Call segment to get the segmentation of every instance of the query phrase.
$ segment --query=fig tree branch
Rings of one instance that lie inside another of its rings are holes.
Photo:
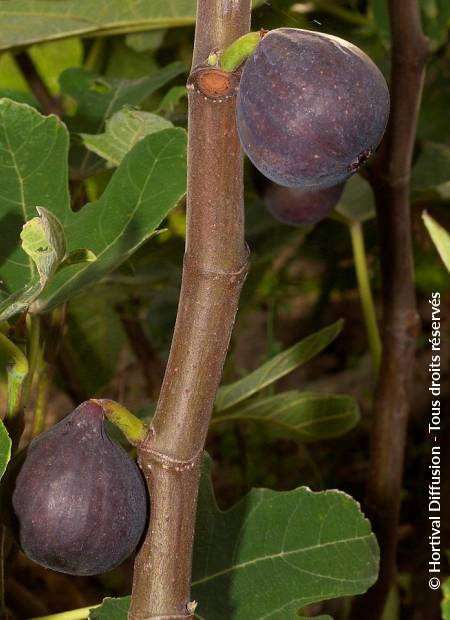
[[[15,57],[16,62],[19,67],[33,94],[36,98],[40,105],[43,113],[47,115],[52,114],[62,117],[64,113],[63,107],[58,99],[51,94],[38,72],[27,51],[25,50],[18,53]]]
[[[380,544],[381,560],[379,580],[373,588],[355,604],[353,618],[380,619],[390,589],[395,583],[398,521],[400,513],[400,501],[415,349],[415,342],[419,329],[413,278],[413,260],[410,217],[410,171],[428,51],[428,45],[422,31],[418,0],[389,0],[392,48],[391,63],[391,112],[387,130],[376,161],[372,183],[376,200],[380,244],[382,279],[382,360],[374,404],[374,424],[371,437],[370,474],[367,490],[367,510]]]
[[[190,80],[189,99],[187,230],[182,286],[174,335],[158,406],[147,438],[138,450],[139,462],[147,480],[151,499],[151,518],[146,538],[136,558],[129,620],[193,618],[194,606],[190,601],[191,566],[200,465],[209,422],[236,314],[240,292],[247,270],[247,250],[244,239],[242,154],[235,124],[235,90],[221,100],[204,97]],[[213,49],[221,49],[249,30],[250,16],[250,0],[198,0],[197,22],[192,69],[204,63]]]

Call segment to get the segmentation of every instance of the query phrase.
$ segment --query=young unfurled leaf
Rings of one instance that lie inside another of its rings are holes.
[[[66,244],[64,230],[57,217],[43,207],[36,207],[39,215],[27,221],[24,225],[20,234],[23,251],[32,259],[38,273],[30,273],[31,280],[28,284],[13,293],[0,303],[0,320],[5,320],[18,313],[27,310],[38,298],[49,280],[57,270],[64,258],[66,250]]]
[[[24,225],[20,236],[22,241],[22,247],[26,254],[31,257],[37,268],[42,286],[45,286],[46,282],[56,271],[59,265],[65,257],[66,249],[66,244],[64,230],[57,217],[43,207],[36,207],[39,216],[27,221]]]

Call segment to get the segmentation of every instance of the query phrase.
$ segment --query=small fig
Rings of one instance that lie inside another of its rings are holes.
[[[316,190],[308,190],[296,188],[290,188],[270,183],[265,192],[264,199],[267,207],[270,212],[275,218],[283,223],[290,225],[306,225],[315,224],[326,218],[336,205],[341,197],[345,183],[327,188]]]
[[[309,189],[317,189],[334,186],[344,181],[356,171],[377,147],[384,133],[389,113],[389,92],[382,73],[367,55],[349,42],[330,35],[292,28],[279,28],[265,35],[243,67],[237,98],[237,126],[243,149],[258,170],[268,178],[281,185]]]
[[[103,408],[94,401],[87,401],[74,410],[70,415],[31,442],[16,479],[11,499],[18,527],[18,539],[23,550],[29,558],[46,567],[60,572],[77,575],[94,575],[110,570],[127,558],[136,548],[143,533],[147,517],[147,494],[143,478],[138,468],[122,448],[113,442],[105,432]]]

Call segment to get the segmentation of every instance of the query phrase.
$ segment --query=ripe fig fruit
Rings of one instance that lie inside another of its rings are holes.
[[[143,533],[147,517],[147,494],[143,478],[138,468],[123,449],[111,440],[105,432],[103,409],[94,401],[85,401],[67,417],[31,442],[24,461],[17,476],[11,502],[17,521],[19,542],[26,555],[39,564],[60,572],[77,575],[94,575],[110,570],[127,558],[137,546]]]
[[[286,187],[271,183],[265,191],[264,198],[267,208],[274,217],[283,223],[291,225],[306,225],[315,224],[324,219],[333,209],[341,197],[345,183],[327,188],[315,190],[310,190]]]
[[[237,99],[237,127],[244,150],[257,169],[274,182],[289,187],[316,189],[334,186],[344,181],[355,172],[377,147],[384,133],[389,113],[389,93],[383,74],[366,54],[350,43],[334,36],[292,28],[279,28],[265,35],[243,67]]]

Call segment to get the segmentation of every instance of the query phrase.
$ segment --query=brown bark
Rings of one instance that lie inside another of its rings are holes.
[[[151,498],[151,519],[146,539],[136,558],[130,620],[193,618],[193,609],[189,605],[193,538],[201,458],[215,396],[220,380],[237,308],[240,292],[247,270],[247,250],[244,239],[242,156],[236,129],[234,95],[221,101],[208,99],[191,87],[189,93],[189,138],[188,161],[187,228],[186,248],[179,308],[170,354],[158,405],[148,437],[138,452],[140,464],[146,477]],[[249,29],[251,0],[198,0],[197,23],[192,69],[204,61],[211,50],[224,47]]]
[[[372,432],[369,477],[367,491],[367,516],[371,519],[380,547],[380,572],[378,581],[365,596],[355,602],[352,617],[356,619],[375,620],[380,618],[390,589],[395,584],[396,570],[397,536],[405,449],[415,351],[415,341],[420,328],[416,306],[414,286],[409,194],[410,172],[427,57],[428,46],[422,32],[418,0],[389,1],[392,44],[391,69],[391,112],[387,131],[375,164],[372,182],[376,200],[382,272],[382,333],[383,351],[381,367],[374,402],[374,424]]]
[[[64,113],[63,107],[59,100],[50,93],[45,83],[40,76],[33,63],[30,57],[26,51],[20,51],[15,57],[16,62],[25,78],[33,94],[36,98],[40,105],[43,113],[47,115],[52,114],[62,117]]]

